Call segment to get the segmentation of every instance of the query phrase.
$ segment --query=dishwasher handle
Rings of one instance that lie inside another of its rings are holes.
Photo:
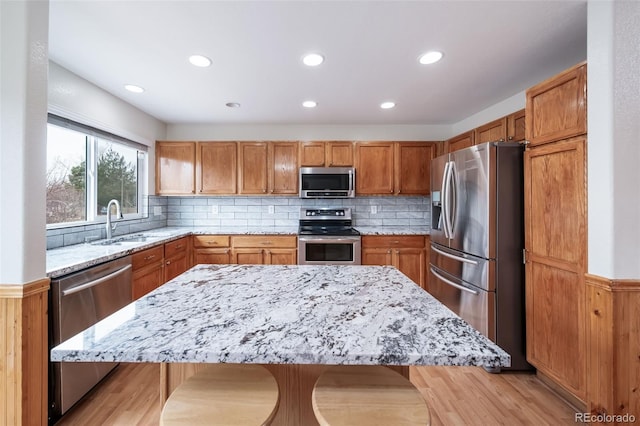
[[[105,276],[70,289],[62,291],[62,297],[67,296],[87,289],[101,284],[117,276],[122,274],[133,267],[131,265],[127,265]]]

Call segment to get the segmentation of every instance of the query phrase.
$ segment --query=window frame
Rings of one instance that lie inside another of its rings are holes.
[[[148,179],[149,147],[144,145],[99,129],[89,126],[49,113],[48,115],[47,124],[56,126],[84,134],[87,139],[86,144],[85,160],[86,168],[85,209],[86,220],[46,224],[46,230],[81,226],[105,224],[107,215],[97,213],[98,203],[98,184],[97,180],[98,150],[99,140],[107,141],[117,145],[135,149],[137,153],[137,213],[123,213],[123,220],[143,219],[148,217],[147,193]]]

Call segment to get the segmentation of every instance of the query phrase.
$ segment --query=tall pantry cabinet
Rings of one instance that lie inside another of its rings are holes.
[[[525,227],[527,360],[580,404],[586,405],[586,373],[588,357],[585,276],[587,264],[587,203],[586,154],[587,131],[586,122],[586,64],[582,63],[529,89],[526,96],[526,138],[529,143],[524,155],[525,211]]]

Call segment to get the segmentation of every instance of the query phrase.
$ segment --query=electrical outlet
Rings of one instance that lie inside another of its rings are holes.
[[[273,205],[269,205],[268,208],[268,213],[270,214],[274,214],[275,210]]]
[[[371,207],[371,214],[377,214],[377,206],[373,205]]]
[[[211,205],[211,213],[214,214],[219,214],[219,206],[217,205]]]
[[[154,206],[153,210],[154,216],[162,215],[162,207],[160,206]]]

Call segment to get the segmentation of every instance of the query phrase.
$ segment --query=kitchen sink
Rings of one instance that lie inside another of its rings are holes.
[[[129,243],[135,243],[144,242],[148,241],[149,237],[143,234],[135,234],[131,235],[96,241],[91,243],[93,245],[102,245],[106,246],[117,245],[121,245]]]

